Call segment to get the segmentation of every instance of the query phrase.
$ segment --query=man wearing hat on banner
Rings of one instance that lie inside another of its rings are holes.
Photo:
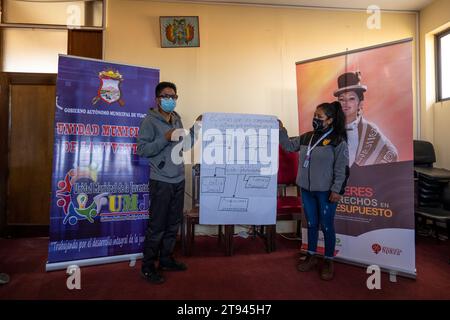
[[[391,143],[389,139],[382,134],[376,125],[364,119],[362,115],[362,110],[364,98],[364,94],[367,90],[367,86],[360,84],[361,72],[349,72],[343,74],[338,77],[338,89],[334,91],[334,96],[337,97],[346,116],[346,123],[348,139],[349,157],[349,163],[351,167],[354,163],[359,166],[396,162],[398,158],[398,153],[396,147]]]

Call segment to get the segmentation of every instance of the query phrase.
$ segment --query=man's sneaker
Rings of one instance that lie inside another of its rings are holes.
[[[315,268],[318,262],[317,258],[315,255],[307,254],[306,259],[302,261],[300,261],[297,267],[298,271],[303,272],[311,271],[314,267]]]
[[[154,284],[160,284],[164,282],[165,280],[160,273],[155,270],[142,270],[141,272],[141,276],[149,282],[153,283]]]
[[[174,260],[176,259],[171,259],[166,262],[161,262],[160,260],[159,268],[164,271],[183,271],[187,270],[187,266],[182,262]]]
[[[321,279],[324,280],[329,281],[327,280],[332,280],[334,276],[334,269],[333,260],[331,259],[324,259],[324,260],[320,275]]]

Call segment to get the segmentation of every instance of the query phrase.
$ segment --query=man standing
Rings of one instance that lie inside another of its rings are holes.
[[[334,91],[334,96],[337,97],[346,116],[346,123],[348,139],[349,157],[350,166],[354,165],[362,166],[385,163],[396,162],[398,158],[398,153],[396,148],[387,137],[383,135],[376,125],[366,120],[362,115],[362,111],[364,98],[364,94],[367,90],[367,86],[360,84],[361,76],[360,72],[350,72],[342,74],[338,78],[338,89]]]
[[[142,157],[148,158],[150,163],[150,179],[149,183],[150,203],[150,213],[149,224],[145,238],[141,272],[143,277],[151,283],[163,283],[164,279],[159,271],[183,271],[188,268],[185,264],[176,260],[172,257],[178,231],[183,213],[185,182],[184,164],[182,160],[182,150],[178,144],[183,143],[183,148],[191,148],[194,142],[194,133],[198,128],[197,122],[192,127],[188,136],[181,142],[183,135],[179,133],[184,131],[180,116],[174,111],[178,97],[175,84],[168,82],[160,82],[155,89],[155,96],[157,108],[149,110],[148,114],[141,124],[138,139],[137,153]],[[159,270],[157,269],[155,264],[159,257]],[[201,121],[201,115],[196,120]]]

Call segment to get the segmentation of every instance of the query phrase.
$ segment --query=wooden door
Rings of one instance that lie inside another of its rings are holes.
[[[6,74],[8,81],[9,108],[8,113],[8,155],[7,178],[6,211],[6,233],[14,236],[33,235],[48,235],[49,216],[51,192],[51,186],[53,143],[53,128],[55,103],[56,75],[48,74]]]

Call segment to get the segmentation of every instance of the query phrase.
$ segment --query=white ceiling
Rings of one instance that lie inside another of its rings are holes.
[[[334,8],[355,9],[366,9],[371,5],[375,5],[379,7],[383,10],[395,10],[418,11],[422,9],[434,0],[194,0],[179,0],[179,1],[203,3],[225,3],[248,4],[266,5],[289,6],[297,6],[320,7]]]

